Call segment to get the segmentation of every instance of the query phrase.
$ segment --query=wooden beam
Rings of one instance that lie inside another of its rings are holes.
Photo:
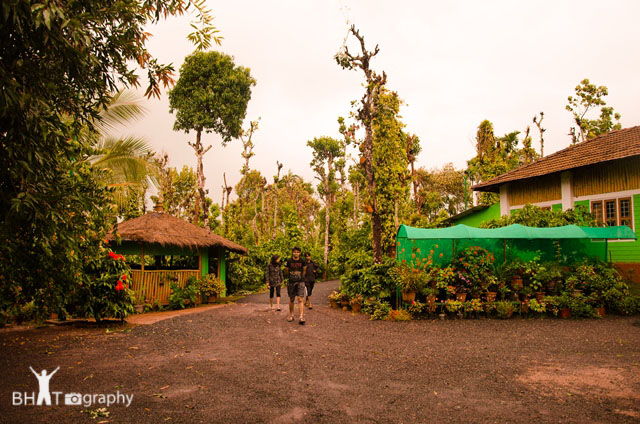
[[[144,273],[144,243],[142,243],[141,246],[141,252],[140,257],[141,265],[141,269]]]

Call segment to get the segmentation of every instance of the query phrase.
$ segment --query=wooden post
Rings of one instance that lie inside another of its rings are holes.
[[[141,246],[141,252],[140,256],[141,266],[141,270],[143,274],[143,281],[144,279],[144,243],[142,243]]]
[[[504,260],[505,264],[507,260],[506,252],[506,248],[507,244],[506,239],[503,239],[503,250]]]

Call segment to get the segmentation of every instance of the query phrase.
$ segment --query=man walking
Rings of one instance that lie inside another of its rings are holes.
[[[305,254],[304,279],[306,290],[306,295],[305,304],[309,309],[313,309],[311,297],[318,273],[319,268],[317,264],[311,259],[311,255],[308,251]]]
[[[299,317],[299,324],[305,324],[303,299],[305,295],[305,284],[303,278],[303,273],[304,263],[301,258],[301,249],[298,247],[294,247],[292,251],[292,258],[288,259],[285,265],[284,272],[285,276],[288,278],[287,289],[289,297],[289,315],[287,319],[291,323],[294,319],[294,301],[297,297],[300,314]]]

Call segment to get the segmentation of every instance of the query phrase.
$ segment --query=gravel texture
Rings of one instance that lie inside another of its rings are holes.
[[[600,320],[516,319],[506,320],[435,320],[404,322],[369,321],[365,315],[330,309],[325,296],[339,284],[335,281],[316,284],[314,309],[306,312],[307,325],[286,322],[286,302],[282,312],[269,311],[267,295],[252,295],[235,304],[142,326],[71,326],[0,332],[1,359],[0,422],[131,423],[155,422],[184,423],[236,422],[383,423],[521,423],[615,423],[640,422],[640,318],[607,317]],[[123,393],[135,395],[129,408],[117,404],[108,407],[109,417],[91,418],[88,412],[102,406],[12,406],[12,392],[37,392],[38,385],[29,365],[37,370],[61,368],[51,380],[51,391],[82,393]]]

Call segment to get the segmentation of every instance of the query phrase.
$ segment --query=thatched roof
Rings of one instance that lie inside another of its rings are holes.
[[[118,233],[123,241],[129,241],[137,243],[155,243],[164,246],[174,246],[194,249],[210,247],[224,247],[229,250],[246,255],[247,249],[214,233],[207,229],[202,228],[178,218],[164,213],[151,212],[136,218],[124,221],[117,226]],[[106,236],[109,241],[116,240],[112,232]]]

